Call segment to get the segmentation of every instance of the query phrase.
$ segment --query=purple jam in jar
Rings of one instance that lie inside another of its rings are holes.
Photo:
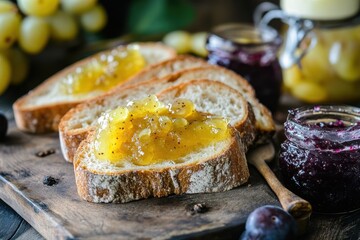
[[[345,106],[319,106],[312,108],[301,108],[290,111],[285,126],[285,134],[287,139],[281,146],[279,161],[280,170],[286,186],[293,191],[311,203],[315,211],[326,213],[338,213],[351,211],[360,208],[360,108]]]
[[[277,59],[277,51],[281,44],[281,39],[277,31],[269,27],[259,29],[251,25],[241,24],[228,24],[215,27],[212,32],[207,38],[206,47],[208,51],[208,62],[212,64],[223,66],[234,71],[248,80],[255,90],[258,99],[273,112],[276,110],[281,93],[282,75],[281,68]]]

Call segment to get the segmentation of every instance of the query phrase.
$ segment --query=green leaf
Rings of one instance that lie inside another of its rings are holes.
[[[182,29],[188,26],[193,21],[195,14],[193,6],[189,2],[185,0],[133,0],[131,4],[129,12],[128,29],[129,33],[140,34],[160,34],[175,30]]]

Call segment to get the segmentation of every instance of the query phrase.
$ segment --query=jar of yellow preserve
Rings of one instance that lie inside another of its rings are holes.
[[[270,10],[263,17],[259,23],[261,25],[266,25],[275,18],[279,18],[287,25],[287,29],[285,33],[284,42],[279,56],[279,60],[283,70],[283,83],[286,89],[295,97],[305,102],[312,103],[332,103],[355,102],[360,100],[360,16],[358,16],[360,1],[356,0],[280,0],[281,9]]]

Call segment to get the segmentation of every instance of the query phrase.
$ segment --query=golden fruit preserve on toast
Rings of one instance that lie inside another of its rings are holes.
[[[144,166],[169,161],[176,163],[181,163],[184,156],[210,145],[229,138],[231,131],[228,125],[228,121],[223,118],[202,113],[196,111],[194,105],[190,100],[184,99],[177,99],[172,104],[166,105],[158,100],[156,96],[152,95],[144,99],[132,102],[126,107],[119,107],[111,111],[104,113],[98,120],[99,125],[96,135],[94,149],[96,158],[103,161],[108,161],[118,166],[122,166],[124,162],[131,162],[132,164]]]
[[[62,91],[69,95],[82,94],[97,90],[106,91],[126,80],[140,71],[145,67],[146,63],[137,46],[132,45],[124,49],[114,50],[107,54],[102,54],[92,59],[84,65],[77,68],[74,72],[67,74],[61,82],[61,87]]]

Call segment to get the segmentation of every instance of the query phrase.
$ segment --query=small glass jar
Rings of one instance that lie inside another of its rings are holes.
[[[280,169],[286,186],[293,191],[311,203],[315,211],[326,213],[335,213],[351,211],[360,208],[360,108],[345,106],[318,106],[313,108],[307,107],[300,108],[290,111],[285,126],[285,134],[287,139],[281,146],[279,161]]]
[[[216,64],[227,68],[234,71],[244,77],[254,88],[258,99],[273,112],[276,110],[281,92],[282,77],[281,68],[277,59],[277,51],[281,44],[281,39],[278,33],[275,29],[268,27],[260,29],[251,25],[243,24],[226,24],[214,28],[207,38],[206,47],[208,51],[208,62],[212,64]]]

